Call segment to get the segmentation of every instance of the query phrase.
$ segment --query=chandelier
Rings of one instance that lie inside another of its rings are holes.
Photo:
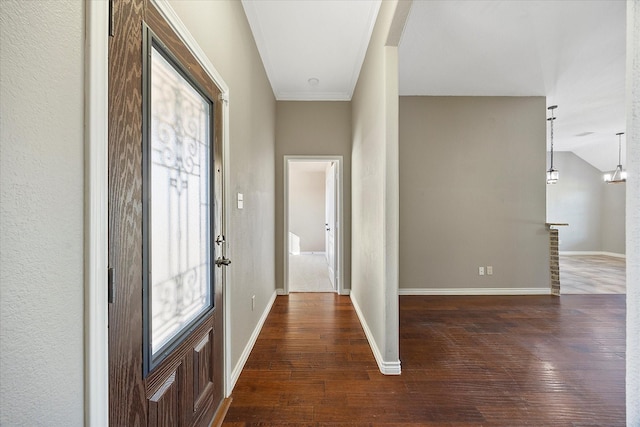
[[[619,153],[618,160],[618,165],[612,175],[608,173],[604,175],[604,181],[607,183],[621,183],[626,182],[627,173],[622,169],[621,154],[621,138],[624,133],[625,132],[621,132],[616,134],[619,140],[618,155]]]
[[[559,174],[558,170],[554,168],[554,134],[553,127],[555,118],[554,115],[554,111],[557,107],[557,105],[554,105],[547,108],[551,113],[551,117],[547,118],[550,123],[550,168],[546,171],[547,180],[547,184],[556,184],[559,178]]]

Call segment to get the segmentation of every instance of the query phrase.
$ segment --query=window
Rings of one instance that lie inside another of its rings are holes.
[[[144,70],[143,106],[144,110],[143,224],[144,242],[143,254],[145,311],[145,364],[147,373],[169,354],[180,342],[213,308],[213,291],[211,233],[212,168],[213,103],[148,29],[147,52]]]

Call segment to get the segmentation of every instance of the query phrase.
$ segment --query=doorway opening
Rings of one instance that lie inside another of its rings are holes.
[[[284,293],[295,292],[329,292],[344,293],[342,271],[343,260],[342,207],[342,156],[285,156],[284,175]]]
[[[581,157],[571,152],[559,152],[554,154],[560,178],[556,184],[546,186],[546,222],[561,225],[548,227],[557,229],[549,231],[558,234],[550,238],[556,248],[549,263],[555,263],[556,271],[551,277],[556,286],[559,286],[559,294],[626,294],[626,249],[625,245],[626,227],[626,183],[610,184],[603,180],[604,171],[598,169]]]

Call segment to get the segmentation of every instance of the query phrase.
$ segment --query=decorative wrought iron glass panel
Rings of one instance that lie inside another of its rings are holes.
[[[146,318],[150,332],[151,361],[165,349],[175,343],[179,336],[212,307],[212,283],[210,211],[212,180],[210,172],[211,162],[212,103],[196,89],[152,43],[150,57],[148,94],[147,167],[147,238],[146,265],[148,276],[146,285],[148,297]]]

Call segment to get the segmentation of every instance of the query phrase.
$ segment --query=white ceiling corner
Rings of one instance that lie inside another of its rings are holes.
[[[277,100],[350,100],[354,90],[366,52],[380,5],[380,0],[319,0],[311,1],[289,0],[242,0],[245,12],[275,96]],[[311,78],[319,78],[319,85],[313,86],[307,82]]]

